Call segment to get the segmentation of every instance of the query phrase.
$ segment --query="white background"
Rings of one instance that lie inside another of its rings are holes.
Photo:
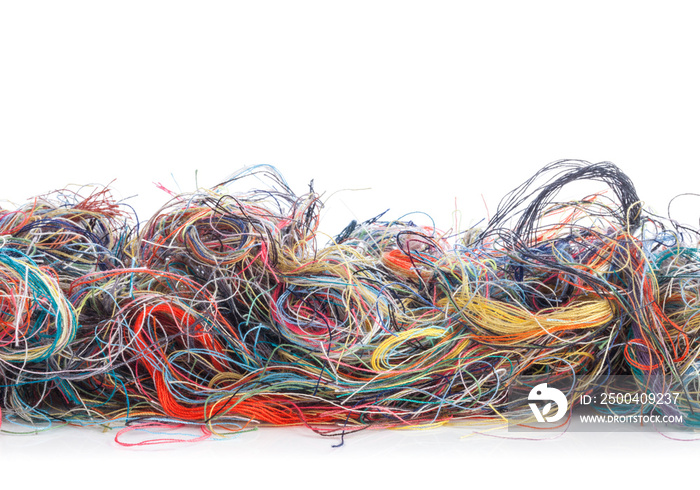
[[[630,175],[647,205],[663,212],[672,195],[700,191],[700,91],[698,14],[690,2],[489,2],[307,2],[0,2],[0,198],[18,202],[69,184],[109,183],[138,210],[143,220],[168,198],[152,182],[174,189],[194,190],[196,170],[200,186],[212,185],[242,166],[264,163],[279,167],[297,193],[304,193],[311,178],[328,199],[321,228],[335,234],[351,219],[366,219],[390,207],[391,218],[416,210],[429,212],[443,229],[453,225],[455,205],[462,213],[462,229],[493,211],[500,197],[550,161],[567,158],[614,162]],[[173,479],[198,485],[209,479],[231,486],[278,479],[307,486],[374,486],[379,478],[391,485],[406,480],[435,485],[446,480],[464,489],[479,484],[500,486],[507,479],[526,486],[584,482],[593,489],[613,478],[659,480],[676,486],[700,453],[700,443],[676,443],[656,434],[567,434],[555,441],[523,442],[476,436],[461,439],[465,430],[442,430],[423,433],[367,432],[347,440],[344,449],[330,449],[333,442],[304,431],[264,431],[226,442],[133,451],[116,448],[110,435],[75,429],[36,437],[0,437],[0,460],[14,462],[3,471],[3,481],[64,480],[72,484],[127,485]],[[678,201],[685,220],[698,224],[698,199]]]

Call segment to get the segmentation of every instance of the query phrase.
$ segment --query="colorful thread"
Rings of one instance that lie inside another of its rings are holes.
[[[644,211],[631,181],[613,164],[566,160],[552,163],[505,197],[486,227],[449,237],[432,227],[377,218],[349,225],[327,245],[319,246],[317,230],[322,202],[314,191],[297,197],[273,167],[247,168],[213,189],[178,195],[143,225],[104,188],[85,197],[67,190],[44,196],[14,210],[0,210],[0,412],[8,420],[38,430],[65,424],[123,427],[116,438],[137,430],[157,431],[200,424],[202,437],[162,436],[148,442],[182,442],[250,430],[256,424],[305,426],[325,436],[343,435],[370,427],[417,427],[501,420],[508,411],[507,394],[514,377],[526,374],[580,378],[630,374],[643,382],[658,374],[670,377],[687,396],[668,410],[682,412],[690,428],[700,423],[697,385],[700,378],[700,269],[699,232]],[[567,185],[583,179],[603,183],[610,190],[571,202],[556,202],[556,194]],[[231,189],[253,178],[268,182],[267,188],[235,192]]]

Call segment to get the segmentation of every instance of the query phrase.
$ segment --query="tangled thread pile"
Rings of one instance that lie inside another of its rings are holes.
[[[316,192],[296,196],[273,167],[246,168],[215,188],[176,196],[145,224],[139,224],[127,206],[117,203],[106,188],[84,196],[67,190],[40,197],[14,210],[0,210],[0,408],[5,419],[35,430],[63,424],[158,427],[173,423],[198,424],[207,436],[235,433],[259,424],[307,426],[322,435],[339,435],[370,427],[409,427],[497,419],[509,414],[507,391],[518,375],[604,378],[616,374],[634,375],[641,383],[658,373],[669,377],[684,394],[675,404],[651,409],[683,414],[688,427],[700,423],[698,391],[700,340],[700,254],[697,231],[657,217],[643,209],[631,180],[612,164],[566,160],[552,163],[505,197],[486,226],[449,237],[432,227],[378,218],[351,223],[324,247],[316,243],[321,201]],[[569,202],[556,202],[557,193],[566,185],[581,180],[602,182],[608,191]],[[231,186],[264,181],[264,188],[233,192]]]

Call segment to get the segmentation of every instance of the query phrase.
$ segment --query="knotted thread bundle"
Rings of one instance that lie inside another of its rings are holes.
[[[562,160],[549,165],[504,198],[486,227],[449,237],[432,227],[378,218],[351,223],[330,242],[320,247],[317,232],[322,201],[314,191],[297,197],[274,169],[264,166],[243,170],[213,189],[176,196],[146,223],[137,223],[126,207],[115,202],[107,189],[84,196],[66,191],[35,199],[20,208],[0,211],[0,407],[6,420],[38,429],[65,424],[128,426],[178,422],[200,424],[207,435],[243,431],[257,424],[306,426],[323,435],[343,434],[369,427],[409,427],[499,419],[509,414],[508,391],[515,377],[528,374],[593,379],[625,374],[644,380],[661,373],[685,394],[674,404],[652,409],[682,414],[688,427],[698,423],[700,253],[697,247],[698,232],[644,212],[631,180],[612,164]],[[556,194],[568,184],[583,180],[598,182],[607,192],[558,203]],[[231,187],[251,183],[249,190],[234,192]]]

